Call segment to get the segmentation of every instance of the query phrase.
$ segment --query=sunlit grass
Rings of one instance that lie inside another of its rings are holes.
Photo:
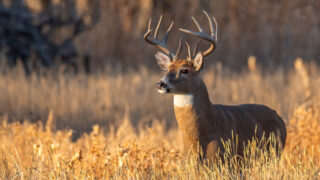
[[[317,67],[306,65],[298,59],[294,70],[286,73],[280,70],[270,73],[262,73],[255,63],[254,57],[250,57],[248,71],[239,73],[234,73],[218,64],[207,69],[203,76],[208,88],[212,101],[225,104],[249,103],[261,103],[272,107],[285,117],[288,133],[286,146],[280,158],[274,153],[269,154],[264,150],[257,148],[259,142],[252,142],[246,151],[246,155],[239,161],[227,152],[227,161],[218,161],[210,165],[203,163],[191,156],[186,157],[181,150],[183,145],[181,134],[177,128],[173,113],[171,96],[158,95],[154,89],[154,83],[161,77],[160,73],[155,73],[142,67],[138,72],[119,73],[111,71],[103,74],[83,75],[73,75],[61,73],[48,72],[40,76],[36,74],[26,77],[19,68],[9,71],[3,68],[0,78],[0,107],[1,112],[0,139],[0,179],[18,178],[35,179],[98,179],[102,178],[127,179],[236,179],[315,179],[320,178],[320,133],[319,129],[320,121],[318,87],[319,81]],[[79,139],[72,141],[75,133]]]
[[[280,159],[274,151],[256,148],[259,142],[253,141],[248,147],[242,161],[233,158],[227,148],[226,161],[217,161],[213,164],[201,163],[192,157],[185,157],[180,150],[181,143],[178,130],[171,130],[177,136],[173,140],[169,133],[158,132],[154,129],[143,130],[138,133],[130,132],[125,132],[125,139],[121,133],[113,130],[105,134],[98,125],[94,126],[92,132],[83,134],[77,141],[71,142],[72,131],[60,130],[52,132],[50,124],[44,127],[42,123],[33,124],[28,122],[21,123],[7,123],[6,119],[2,119],[0,130],[1,134],[0,177],[4,179],[17,178],[47,178],[51,179],[70,178],[82,179],[109,178],[123,179],[134,178],[149,178],[153,179],[166,178],[173,178],[182,179],[189,178],[196,179],[200,178],[228,179],[240,178],[259,179],[313,179],[320,178],[320,168],[319,164],[320,154],[319,133],[314,132],[313,136],[305,136],[302,131],[305,127],[292,121],[289,130],[287,145]],[[320,125],[320,114],[314,114],[307,110],[309,120]],[[123,128],[132,128],[130,124],[125,124]],[[308,139],[307,143],[303,142],[304,137]],[[54,118],[52,113],[48,118]],[[293,126],[297,131],[292,131]],[[289,142],[294,138],[295,142]]]

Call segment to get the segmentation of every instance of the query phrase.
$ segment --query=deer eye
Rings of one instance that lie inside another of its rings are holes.
[[[182,69],[180,72],[183,74],[188,74],[189,71],[186,69]]]

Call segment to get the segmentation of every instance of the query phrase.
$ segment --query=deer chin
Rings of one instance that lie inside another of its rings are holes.
[[[170,89],[166,88],[157,88],[156,90],[161,94],[165,94],[170,92]]]

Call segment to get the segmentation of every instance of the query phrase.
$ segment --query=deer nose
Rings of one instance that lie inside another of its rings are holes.
[[[166,83],[162,82],[164,81],[159,81],[157,84],[158,87],[161,88],[166,88],[167,87]]]

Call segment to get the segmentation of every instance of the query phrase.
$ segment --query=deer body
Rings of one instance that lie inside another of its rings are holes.
[[[184,144],[184,149],[185,153],[191,152],[198,153],[198,148],[200,147],[204,156],[210,159],[216,159],[218,154],[223,156],[224,149],[222,141],[226,141],[232,138],[232,133],[238,136],[238,141],[236,149],[238,155],[243,156],[243,146],[254,137],[261,139],[264,133],[267,138],[273,132],[279,144],[278,143],[279,148],[283,148],[286,138],[286,130],[284,122],[276,113],[276,112],[266,106],[254,104],[245,104],[237,106],[233,106],[215,105],[210,102],[206,87],[200,78],[201,82],[199,86],[192,94],[193,99],[192,102],[185,106],[174,106],[175,115],[178,123],[179,129],[182,131]],[[186,95],[174,95],[174,99],[178,96],[184,96]],[[282,131],[285,134],[281,134]],[[190,94],[186,96],[191,96]]]
[[[151,20],[149,26],[144,38],[147,42],[159,48],[163,52],[157,52],[155,56],[159,66],[167,72],[162,79],[157,83],[156,89],[161,93],[172,93],[174,96],[174,109],[179,128],[182,132],[185,152],[191,152],[194,154],[200,155],[213,160],[222,155],[225,150],[222,142],[231,140],[232,152],[243,157],[244,146],[254,138],[260,140],[264,137],[267,138],[273,133],[276,138],[276,147],[278,151],[284,147],[286,138],[286,129],[285,124],[281,117],[273,110],[263,105],[249,104],[234,106],[216,105],[211,103],[209,97],[206,86],[199,74],[203,68],[204,62],[204,58],[215,50],[217,42],[218,25],[213,16],[212,20],[204,10],[204,12],[208,19],[210,27],[210,35],[206,34],[197,21],[193,19],[200,32],[194,32],[184,29],[179,30],[210,42],[210,47],[204,51],[197,52],[198,44],[196,46],[192,56],[187,42],[188,52],[188,57],[183,59],[179,58],[182,47],[181,40],[176,54],[174,54],[168,49],[166,45],[169,33],[173,25],[172,22],[162,41],[157,40],[161,17],[156,29],[153,40],[149,36],[151,32]]]

